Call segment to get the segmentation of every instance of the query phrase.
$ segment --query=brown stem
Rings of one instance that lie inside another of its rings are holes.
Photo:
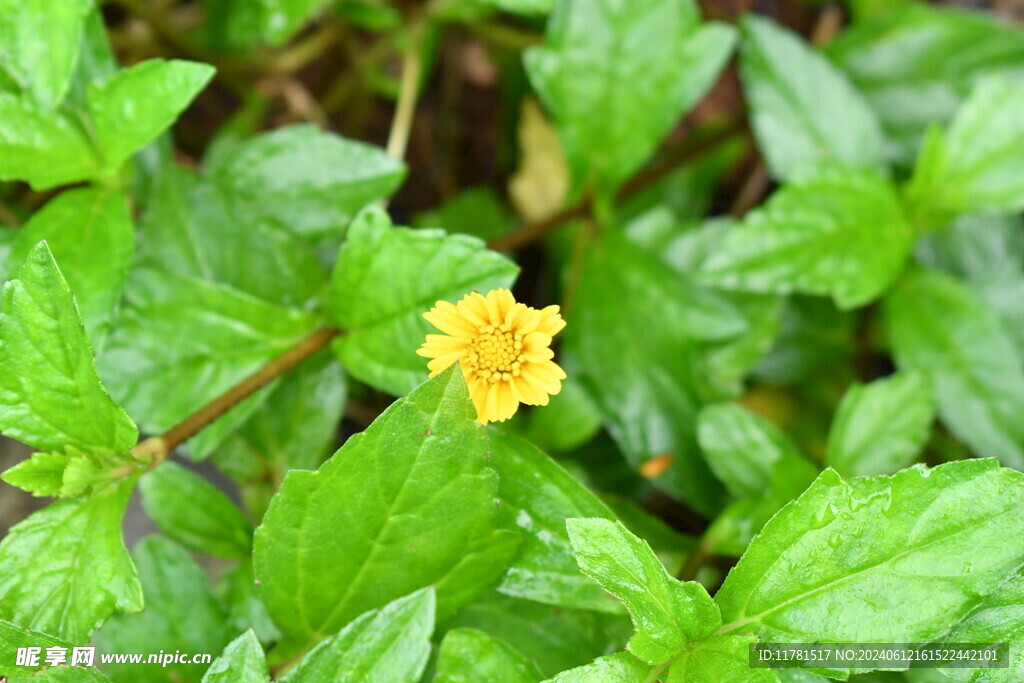
[[[164,460],[172,451],[245,399],[329,344],[342,331],[333,327],[324,327],[312,333],[290,349],[267,363],[255,372],[207,404],[161,435],[144,440],[133,449],[132,453],[137,456],[147,456],[151,461],[150,467],[154,467]]]
[[[745,123],[741,121],[732,121],[722,129],[706,138],[682,145],[656,164],[636,175],[619,190],[616,198],[620,201],[625,200],[668,175],[682,165],[698,158],[712,151],[725,142],[740,134],[745,128]],[[528,225],[512,233],[491,240],[487,245],[492,249],[501,251],[514,249],[538,240],[567,222],[589,215],[593,207],[593,199],[589,197],[565,209],[550,217]]]

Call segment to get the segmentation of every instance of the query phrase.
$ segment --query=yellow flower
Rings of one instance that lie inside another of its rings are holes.
[[[474,291],[456,304],[441,300],[423,317],[445,334],[429,334],[417,354],[432,359],[428,364],[431,378],[459,361],[481,424],[507,420],[517,411],[520,402],[530,405],[547,405],[550,396],[559,393],[565,373],[552,359],[554,354],[550,348],[552,337],[566,325],[555,305],[538,310],[516,302],[510,291],[497,288],[485,296]]]

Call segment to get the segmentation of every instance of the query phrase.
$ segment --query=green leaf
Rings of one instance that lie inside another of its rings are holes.
[[[1024,45],[1020,29],[986,12],[963,10],[948,6],[940,7],[909,1],[897,11],[890,11],[868,21],[859,21],[844,29],[826,48],[827,54],[850,78],[878,115],[887,135],[890,157],[905,165],[911,164],[925,129],[936,122],[949,121],[978,78],[986,75],[1018,73],[1024,63]],[[885,0],[886,9],[891,9],[893,0]]]
[[[723,403],[705,407],[700,412],[698,426],[698,438],[708,463],[714,473],[736,498],[760,497],[770,493],[780,493],[795,496],[817,476],[818,469],[801,454],[797,446],[773,424],[737,404]]]
[[[219,601],[227,617],[229,627],[237,631],[250,628],[254,630],[261,642],[275,642],[281,638],[281,634],[272,621],[263,603],[258,596],[251,560],[247,559],[226,570],[219,576],[215,589]]]
[[[1024,96],[1018,83],[1008,79],[989,78],[981,82],[961,108],[944,136],[930,134],[926,140],[907,193],[916,210],[948,214],[988,212],[1015,213],[1024,208],[1024,122],[1016,114],[1024,105]]]
[[[267,683],[271,680],[265,655],[263,648],[253,630],[249,629],[226,646],[222,654],[212,663],[202,679],[202,683]]]
[[[647,542],[671,575],[680,570],[686,557],[694,550],[698,542],[696,538],[679,532],[667,524],[665,520],[646,510],[638,504],[629,499],[616,494],[600,492],[600,498],[614,513],[630,532]]]
[[[259,213],[243,198],[223,184],[205,181],[198,176],[178,166],[168,165],[158,174],[153,195],[141,227],[140,264],[227,285],[268,302],[284,306],[301,307],[310,299],[322,292],[327,280],[326,272],[313,250],[304,239]]]
[[[439,612],[445,615],[500,577],[519,543],[510,543],[510,532],[497,529],[496,476],[486,465],[488,443],[485,429],[474,421],[475,414],[461,373],[455,365],[394,404],[365,431],[351,439],[316,472],[291,470],[276,494],[255,536],[254,561],[264,601],[278,626],[297,637],[314,640],[331,633],[362,612],[429,584],[437,588]]]
[[[715,595],[725,623],[716,633],[756,633],[768,641],[897,642],[924,642],[943,634],[984,597],[1024,563],[1024,549],[1018,541],[1024,530],[1024,476],[989,459],[951,462],[931,469],[918,465],[889,477],[859,477],[845,481],[831,469],[823,472],[807,491],[768,522]]]
[[[578,192],[593,182],[600,194],[608,197],[648,159],[672,127],[711,87],[731,54],[736,38],[733,28],[717,23],[701,25],[696,4],[691,0],[635,0],[631,2],[557,2],[547,25],[545,45],[525,53],[525,65],[532,83],[556,121],[559,134]]]
[[[142,477],[140,484],[143,506],[147,514],[162,532],[188,549],[224,558],[243,558],[250,554],[253,529],[250,523],[227,496],[202,477],[172,462],[165,462]]]
[[[1019,573],[1011,577],[994,591],[990,593],[949,632],[939,641],[943,643],[1008,643],[1010,654],[1008,668],[980,670],[975,669],[943,668],[942,673],[952,680],[982,683],[1012,683],[1024,677],[1024,574]]]
[[[131,154],[148,144],[170,126],[212,78],[215,70],[209,65],[179,60],[152,59],[119,71],[107,81],[90,85],[87,97],[96,140],[103,158],[106,172],[115,172]]]
[[[280,480],[288,469],[314,469],[322,462],[335,443],[338,427],[346,402],[346,382],[344,372],[329,351],[325,350],[308,359],[284,376],[265,400],[248,418],[235,434],[228,438],[214,454],[214,460],[223,471],[244,481],[247,477],[244,473],[254,460],[263,463],[267,471],[257,476],[268,473],[274,481]]]
[[[491,5],[497,8],[510,13],[527,16],[541,16],[549,14],[553,9],[555,5],[555,0],[479,0],[482,4]]]
[[[823,57],[790,31],[769,20],[750,13],[742,21],[741,74],[745,98],[751,109],[753,129],[772,176],[781,180],[788,180],[807,167],[826,161],[838,162],[851,167],[883,171],[885,167],[883,137],[876,117],[847,78]]]
[[[71,445],[81,451],[124,452],[136,444],[138,432],[124,410],[112,400],[101,385],[94,366],[92,351],[70,290],[45,243],[39,243],[28,255],[16,278],[4,284],[0,312],[0,373],[5,377],[0,392],[0,427],[6,435],[20,440],[40,450],[57,450]]]
[[[603,413],[606,426],[635,470],[649,459],[670,454],[674,465],[655,482],[707,515],[721,502],[720,489],[696,447],[695,417],[703,388],[698,380],[702,359],[698,342],[729,339],[744,330],[745,322],[733,306],[721,296],[681,276],[613,232],[588,250],[582,266],[572,317],[566,331],[567,352],[580,369],[578,378]]]
[[[45,240],[73,292],[83,320],[92,339],[100,340],[107,324],[117,308],[134,250],[134,232],[126,198],[117,192],[92,188],[81,188],[63,192],[44,206],[18,232],[7,261],[8,272],[14,272],[40,241]]]
[[[437,666],[437,672],[433,680],[437,683],[476,683],[480,681],[501,681],[509,683],[536,683],[543,678],[536,666],[522,655],[501,641],[481,631],[473,629],[455,629],[448,632],[441,643]]]
[[[80,125],[17,96],[0,92],[0,180],[23,180],[38,192],[61,185],[89,179],[99,174],[100,162]]]
[[[290,37],[318,10],[328,4],[328,0],[256,0],[252,3],[258,8],[259,24],[259,32],[263,39],[272,45],[280,45]]]
[[[652,668],[627,652],[619,653],[597,658],[593,662],[559,674],[543,683],[609,683],[613,681],[617,683],[646,683]]]
[[[71,0],[55,3],[45,0],[0,0],[0,65],[38,104],[47,109],[54,109],[63,98],[76,63],[85,17],[92,4],[89,0]]]
[[[1021,359],[993,312],[959,281],[935,271],[919,270],[909,275],[885,300],[885,318],[897,364],[902,369],[919,371],[932,381],[940,419],[979,456],[1000,458],[1008,466],[1024,468],[1024,426],[1018,417],[1024,412],[1024,375]]]
[[[61,648],[67,653],[69,663],[74,645],[44,633],[26,629],[7,621],[0,620],[0,661],[4,662],[5,670],[4,674],[10,683],[47,683],[51,681],[55,683],[100,683],[110,680],[94,667],[68,666],[45,667],[46,649],[52,647]],[[41,648],[39,659],[40,666],[11,668],[16,666],[18,648],[34,647]]]
[[[825,462],[844,476],[891,474],[911,464],[919,454],[930,434],[935,414],[933,391],[926,376],[918,372],[908,371],[864,385],[854,385],[845,394],[835,416],[828,438]]]
[[[578,608],[620,613],[620,606],[609,599],[606,593],[581,573],[574,558],[565,527],[566,519],[574,517],[599,517],[614,520],[615,516],[608,507],[550,458],[527,441],[492,428],[490,432],[491,448],[491,465],[499,475],[499,496],[507,506],[511,524],[523,531],[524,541],[519,554],[501,581],[498,590],[505,594],[546,603]]]
[[[506,234],[515,222],[495,191],[491,188],[485,186],[466,190],[440,205],[436,210],[419,215],[414,222],[415,227],[439,227],[450,233],[460,233],[470,235],[486,241]]]
[[[669,669],[666,683],[717,683],[721,681],[740,680],[751,683],[770,683],[780,680],[775,672],[769,668],[760,669],[749,667],[750,645],[758,640],[755,636],[713,636],[700,642],[692,649],[687,650],[679,656]]]
[[[598,408],[577,379],[575,368],[567,367],[563,366],[568,376],[562,382],[561,391],[550,399],[549,404],[542,410],[535,410],[528,413],[525,434],[530,441],[546,451],[568,451],[583,445],[594,437],[601,430],[602,416]]]
[[[471,628],[483,631],[509,645],[535,663],[544,675],[551,676],[566,669],[583,664],[605,653],[620,650],[633,630],[625,615],[615,615],[586,610],[577,610],[509,597],[492,591],[459,610],[454,617],[444,625],[449,628]]]
[[[60,495],[65,469],[69,462],[68,456],[62,453],[52,453],[40,452],[34,454],[28,459],[21,462],[7,470],[0,476],[6,483],[20,488],[36,496],[54,497]]]
[[[110,619],[96,635],[96,645],[99,651],[107,653],[148,653],[181,651],[186,653],[219,652],[229,643],[231,634],[224,615],[213,595],[206,575],[185,550],[160,536],[150,535],[141,540],[133,550],[132,556],[138,568],[147,607],[141,614],[116,616]],[[198,679],[202,670],[201,665],[189,663],[171,663],[147,672],[146,680],[172,682]],[[107,663],[104,668],[115,682],[133,683],[139,680],[139,665]]]
[[[142,269],[133,272],[128,287],[128,305],[121,315],[105,352],[99,359],[113,392],[121,398],[148,433],[161,433],[256,370],[266,362],[290,348],[313,330],[317,320],[308,314],[267,303],[226,286],[189,277]],[[243,412],[234,415],[234,427],[244,421],[249,413]],[[257,405],[249,404],[250,412]]]
[[[0,565],[6,568],[0,575],[0,618],[77,643],[85,643],[93,631],[116,611],[137,612],[143,608],[143,594],[135,569],[122,541],[121,522],[134,482],[129,480],[87,499],[54,502],[13,527],[0,545]]]
[[[740,557],[746,550],[754,536],[760,532],[766,522],[797,494],[784,495],[774,492],[767,492],[762,497],[752,498],[742,498],[727,505],[713,520],[703,535],[701,543],[706,553],[734,557]]]
[[[383,209],[371,208],[362,213],[350,227],[347,240],[341,248],[332,278],[329,305],[335,320],[347,333],[333,343],[338,357],[353,376],[379,389],[401,396],[419,384],[427,374],[426,363],[415,351],[434,328],[421,317],[439,300],[456,301],[476,288],[484,292],[501,287],[510,287],[519,268],[504,256],[487,250],[482,242],[468,236],[447,234],[437,230],[414,230],[394,227]]]
[[[903,268],[914,242],[914,230],[904,216],[899,199],[890,182],[872,172],[833,166],[812,168],[795,178],[727,234],[717,250],[703,265],[702,274],[705,281],[725,288],[757,292],[786,294],[794,292],[832,297],[840,308],[858,308],[878,297],[887,289]]]
[[[647,544],[632,534],[619,522],[596,518],[577,518],[566,521],[570,540],[581,569],[624,603],[631,616],[636,632],[627,645],[629,652],[649,664],[663,663],[679,653],[687,644],[710,635],[721,623],[717,606],[700,584],[693,582],[680,582],[670,576]]]
[[[92,2],[92,7],[87,11],[83,29],[82,39],[78,49],[78,60],[70,84],[69,91],[70,105],[75,108],[85,108],[89,85],[95,82],[107,80],[115,74],[119,67],[110,43],[104,18],[100,6]]]
[[[250,139],[219,158],[216,164],[206,169],[210,178],[248,203],[256,213],[272,219],[298,233],[313,236],[331,235],[340,236],[351,218],[366,205],[390,195],[400,184],[406,174],[405,165],[389,156],[380,148],[327,133],[311,125],[291,125]]]
[[[427,587],[360,615],[337,634],[322,642],[307,655],[294,670],[281,679],[282,683],[316,683],[327,681],[342,683],[366,681],[419,681],[431,652],[430,637],[434,628],[435,606],[434,589]]]

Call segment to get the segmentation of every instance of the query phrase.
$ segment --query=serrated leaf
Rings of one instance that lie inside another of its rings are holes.
[[[796,177],[727,234],[717,249],[703,265],[701,272],[705,281],[725,288],[756,292],[786,294],[794,292],[832,297],[840,308],[857,308],[875,299],[887,289],[903,268],[913,245],[914,231],[903,214],[899,198],[890,182],[872,172],[833,166],[816,167]]]
[[[165,462],[142,477],[140,484],[143,509],[164,534],[191,550],[225,558],[243,558],[251,553],[252,526],[231,500],[222,492],[199,475],[189,471],[173,462]]]
[[[152,59],[119,71],[103,83],[94,83],[88,87],[87,101],[96,140],[104,160],[104,167],[107,172],[115,172],[131,154],[145,146],[171,125],[214,75],[214,68],[210,65],[179,60]]]
[[[78,50],[86,14],[92,4],[87,0],[69,0],[55,4],[46,0],[1,0],[0,5],[0,65],[28,93],[43,107],[49,109],[55,108],[65,93],[78,56]]]
[[[202,683],[269,683],[271,679],[264,650],[253,630],[249,629],[226,646],[223,652],[210,666],[202,678]]]
[[[291,470],[276,494],[255,536],[254,561],[264,601],[279,627],[296,636],[314,640],[330,633],[361,613],[427,584],[437,588],[439,611],[445,615],[500,577],[517,546],[509,543],[510,532],[497,529],[497,480],[485,462],[488,446],[486,431],[476,421],[462,374],[455,365],[394,404],[365,431],[350,440],[316,472]]]
[[[6,568],[0,575],[0,618],[77,643],[85,643],[93,631],[116,611],[137,612],[143,608],[143,593],[134,566],[123,544],[121,523],[134,481],[129,480],[87,499],[60,501],[34,513],[11,529],[0,545],[0,564]]]
[[[616,613],[622,613],[619,605],[608,598],[605,592],[580,571],[574,558],[565,527],[566,519],[574,517],[599,517],[614,520],[615,516],[608,507],[550,458],[527,441],[492,428],[490,432],[491,450],[491,465],[499,475],[499,496],[508,505],[510,521],[523,532],[524,542],[518,555],[499,584],[498,590],[505,594],[551,604]]]
[[[160,536],[150,535],[141,540],[133,549],[132,556],[138,568],[147,607],[141,614],[115,616],[110,619],[96,635],[96,645],[100,652],[117,653],[154,653],[161,650],[171,652],[178,650],[189,653],[218,652],[229,642],[231,635],[224,615],[213,595],[206,575],[185,550]],[[174,662],[147,672],[146,680],[156,683],[198,679],[204,667],[200,664]],[[135,683],[139,678],[139,664],[106,663],[105,669],[114,682]]]
[[[99,359],[113,392],[122,399],[149,434],[163,432],[262,366],[266,362],[290,348],[312,331],[317,321],[311,315],[262,301],[223,285],[146,269],[133,271],[128,288],[128,303],[103,355]],[[249,403],[249,412],[234,413],[231,424],[224,423],[224,417],[212,426],[224,432],[241,424],[258,404]]]
[[[561,673],[549,679],[543,683],[609,683],[613,680],[617,683],[643,683],[647,681],[653,667],[646,664],[627,652],[621,652],[616,654],[600,657],[596,659],[591,663]]]
[[[624,603],[631,616],[636,632],[627,645],[629,652],[648,664],[663,663],[679,653],[687,644],[710,635],[721,623],[718,608],[702,586],[694,582],[681,582],[670,576],[646,542],[633,535],[619,522],[596,518],[575,518],[566,521],[569,538],[581,569]]]
[[[756,636],[713,636],[697,643],[695,647],[682,653],[673,663],[668,672],[666,683],[718,683],[719,681],[740,680],[751,683],[770,683],[780,680],[774,670],[767,668],[753,668],[749,666],[750,645],[758,640]]]
[[[909,198],[917,211],[950,214],[990,212],[997,213],[1014,213],[1024,208],[1024,122],[1018,114],[1024,107],[1024,95],[1019,84],[1009,79],[990,78],[981,82],[960,109],[945,135],[930,134],[926,140],[907,191]]]
[[[272,219],[298,233],[310,236],[340,236],[348,223],[364,206],[390,195],[405,177],[405,166],[379,148],[322,131],[311,125],[291,125],[253,138],[239,145],[206,170],[212,180],[250,204],[252,211]]]
[[[510,597],[491,591],[458,611],[454,617],[444,625],[448,628],[471,628],[483,631],[509,645],[535,663],[544,675],[551,676],[566,669],[584,664],[604,653],[620,650],[633,630],[626,616],[566,608]]]
[[[134,249],[134,232],[126,198],[118,192],[93,188],[81,188],[63,192],[44,206],[17,232],[17,237],[6,260],[8,272],[14,272],[39,242],[45,240],[75,296],[82,318],[92,339],[100,340],[108,322],[117,308]]]
[[[5,471],[0,476],[6,483],[20,488],[36,496],[54,497],[60,495],[64,473],[69,461],[67,454],[40,452],[34,454],[28,459],[21,462]]]
[[[698,438],[708,464],[716,475],[736,498],[759,497],[773,493],[789,496],[794,496],[805,488],[817,475],[818,469],[801,454],[797,446],[773,424],[737,404],[723,403],[704,407],[700,412],[698,424]]]
[[[990,593],[939,641],[944,644],[967,643],[1007,643],[1009,650],[1009,666],[1003,669],[995,668],[990,669],[944,668],[940,671],[952,680],[976,683],[1012,683],[1024,677],[1024,574],[1018,573]]]
[[[846,392],[838,408],[829,432],[824,464],[835,468],[843,476],[891,474],[911,464],[920,452],[929,436],[935,413],[933,390],[927,378],[920,373],[908,371],[864,385],[855,385]]]
[[[446,634],[440,646],[437,665],[437,671],[433,680],[439,683],[476,683],[480,681],[501,681],[509,683],[538,683],[543,677],[533,663],[503,642],[481,631],[473,629],[453,629]]]
[[[141,227],[140,264],[223,284],[268,302],[284,306],[301,307],[323,290],[328,275],[310,245],[302,238],[256,211],[246,199],[221,182],[211,182],[176,165],[167,165],[158,174],[153,195]]]
[[[845,481],[832,470],[825,470],[808,490],[769,521],[715,595],[725,623],[716,634],[755,633],[768,641],[883,642],[924,642],[945,633],[983,597],[1024,564],[1024,549],[1018,541],[1024,529],[1024,476],[989,459],[952,462],[931,469],[918,465],[889,477],[859,477]]]
[[[701,25],[696,4],[690,0],[616,0],[612,2],[557,2],[547,24],[545,45],[525,53],[525,65],[533,85],[555,119],[577,192],[595,181],[599,193],[608,197],[650,157],[668,131],[708,91],[731,54],[736,37],[733,28],[717,23]]]
[[[409,595],[392,601],[378,609],[369,611],[356,618],[337,634],[322,642],[304,657],[297,667],[282,679],[282,683],[317,683],[328,680],[340,683],[367,681],[398,682],[419,680],[427,663],[431,651],[430,638],[434,628],[435,608],[435,596],[433,588],[427,587]]]
[[[851,167],[882,171],[885,167],[883,136],[876,117],[844,75],[797,36],[774,22],[750,13],[742,21],[743,36],[740,66],[745,98],[752,111],[753,129],[772,176],[787,181],[802,169],[827,161],[838,162]]]
[[[69,641],[59,639],[44,633],[27,629],[7,621],[0,620],[0,661],[5,662],[5,675],[10,683],[100,683],[110,680],[93,667],[71,666],[57,666],[49,667],[45,665],[46,649],[51,647],[62,649],[68,656],[69,661],[73,646]],[[40,666],[30,667],[16,666],[18,649],[28,647],[42,648],[39,654]]]
[[[0,92],[0,180],[23,180],[39,191],[70,183],[89,179],[99,174],[100,163],[85,133],[78,124],[15,95]]]
[[[606,426],[634,469],[648,460],[666,454],[673,458],[673,466],[655,482],[699,510],[709,514],[719,503],[721,490],[696,447],[695,421],[702,390],[698,378],[701,361],[699,341],[728,339],[744,331],[745,323],[734,307],[715,292],[680,276],[616,234],[608,233],[600,244],[590,247],[584,261],[566,339],[567,350],[580,368],[580,381],[603,413]]]
[[[932,381],[940,419],[980,457],[999,457],[1008,466],[1024,468],[1024,426],[1018,418],[1024,410],[1024,376],[1021,359],[996,317],[981,300],[957,280],[941,273],[922,269],[911,273],[885,300],[885,318],[897,364],[902,369],[919,371]]]
[[[419,384],[427,373],[426,364],[415,352],[432,328],[421,316],[438,300],[457,301],[475,288],[484,292],[501,287],[510,287],[519,268],[504,256],[487,250],[482,242],[465,235],[448,235],[438,230],[413,230],[392,226],[387,214],[381,209],[371,208],[362,213],[349,228],[347,240],[341,249],[332,278],[329,305],[335,321],[347,332],[333,343],[339,359],[353,376],[379,389],[401,396]]]
[[[125,452],[135,445],[139,433],[124,410],[112,400],[100,383],[94,364],[92,351],[70,290],[45,243],[39,243],[28,255],[16,278],[4,284],[0,314],[0,371],[3,377],[0,387],[0,430],[40,450],[58,450],[70,445],[81,451]]]
[[[1024,64],[1024,46],[1020,29],[985,12],[910,2],[901,7],[866,21],[858,21],[843,30],[825,49],[830,58],[847,74],[878,115],[888,137],[889,157],[905,165],[911,164],[923,134],[929,125],[950,120],[973,85],[982,75],[1018,73]],[[885,9],[892,10],[893,0],[884,0]]]

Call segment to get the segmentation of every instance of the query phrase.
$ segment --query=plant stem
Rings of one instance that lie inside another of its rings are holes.
[[[698,158],[712,151],[722,144],[742,133],[746,127],[743,121],[732,121],[720,130],[708,137],[695,142],[688,142],[667,155],[662,161],[636,175],[618,191],[617,200],[622,201],[634,195],[668,175],[682,165]],[[538,240],[569,221],[589,215],[593,208],[593,199],[588,197],[576,204],[565,209],[550,217],[528,225],[512,233],[491,240],[488,245],[491,249],[502,251],[514,249]]]
[[[394,158],[400,160],[404,158],[412,128],[422,67],[422,40],[426,29],[423,19],[414,20],[410,27],[410,42],[403,58],[402,75],[398,101],[387,144],[387,153]]]
[[[327,345],[342,332],[339,328],[325,327],[310,334],[295,346],[267,363],[255,372],[207,404],[161,435],[144,440],[131,450],[134,455],[147,456],[151,459],[150,469],[158,465],[176,448],[251,395],[285,373]]]

